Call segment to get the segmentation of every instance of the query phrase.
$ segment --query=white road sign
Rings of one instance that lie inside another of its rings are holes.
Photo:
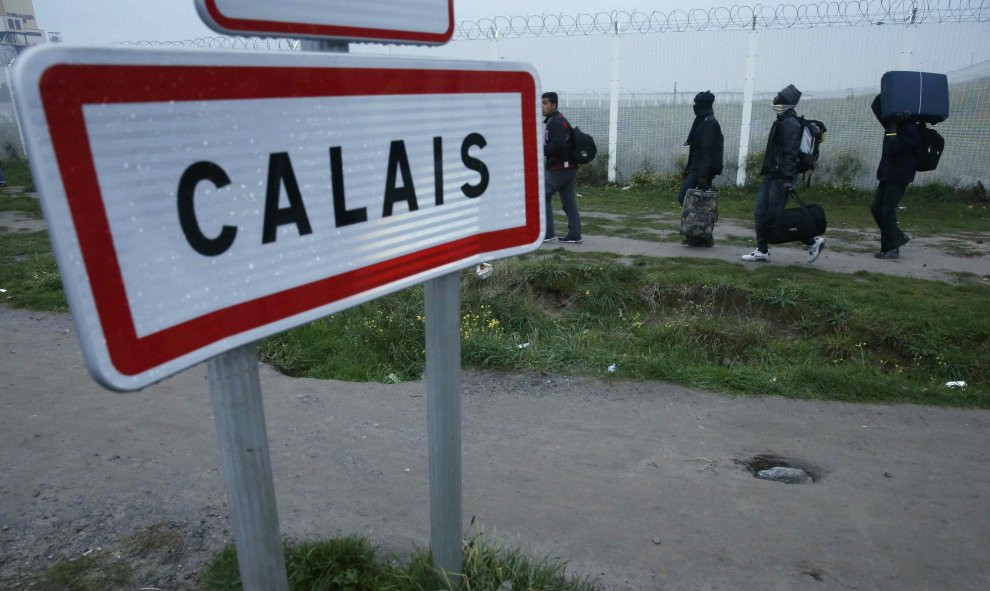
[[[90,370],[102,384],[118,390],[136,389],[221,352],[451,271],[535,249],[542,239],[542,147],[537,76],[528,66],[517,64],[360,57],[351,55],[169,52],[153,50],[46,47],[27,51],[14,65],[15,100],[62,277]]]
[[[204,22],[213,29],[226,34],[267,35],[424,44],[443,44],[451,39],[454,29],[453,0],[339,0],[196,0],[196,6]]]

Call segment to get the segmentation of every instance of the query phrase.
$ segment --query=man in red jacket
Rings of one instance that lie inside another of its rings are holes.
[[[580,215],[578,210],[574,179],[577,169],[577,165],[572,156],[572,135],[571,126],[567,120],[558,110],[558,95],[552,91],[542,94],[542,111],[544,118],[545,193],[546,227],[544,242],[557,240],[554,227],[552,196],[559,192],[562,204],[568,223],[568,231],[565,237],[559,239],[560,242],[579,244],[582,240]]]

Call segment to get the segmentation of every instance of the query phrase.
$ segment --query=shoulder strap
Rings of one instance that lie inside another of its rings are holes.
[[[793,196],[793,197],[802,208],[807,208],[807,206],[799,196],[797,191],[792,189],[790,195]]]

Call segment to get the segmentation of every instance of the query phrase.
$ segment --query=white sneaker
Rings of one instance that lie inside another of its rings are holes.
[[[807,263],[812,263],[816,261],[825,246],[825,238],[819,236],[814,239],[814,243],[808,246],[808,252]]]
[[[742,255],[741,260],[748,262],[769,262],[769,254],[760,251],[757,249],[751,253],[744,255]]]

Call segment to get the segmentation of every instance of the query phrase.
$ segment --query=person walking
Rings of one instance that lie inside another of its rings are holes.
[[[884,121],[881,116],[880,102],[882,97],[878,93],[871,105],[872,111],[885,130],[882,146],[882,153],[876,176],[878,184],[870,210],[881,234],[880,241],[880,251],[873,256],[879,259],[899,259],[899,248],[910,241],[910,237],[898,227],[897,216],[897,207],[909,184],[914,181],[917,167],[917,150],[920,140],[920,135],[917,122],[911,121]]]
[[[755,229],[757,248],[752,252],[741,257],[744,262],[769,262],[769,245],[766,239],[766,231],[783,210],[796,182],[798,157],[801,135],[801,124],[794,110],[802,94],[792,83],[779,92],[770,103],[777,117],[770,129],[760,174],[764,180],[758,192],[754,209]],[[807,262],[812,263],[817,260],[826,242],[821,235],[804,241],[808,251]]]
[[[714,176],[721,174],[723,167],[724,137],[719,123],[714,114],[713,105],[716,96],[708,90],[697,94],[694,98],[693,110],[695,117],[684,145],[689,147],[688,159],[682,176],[683,182],[678,195],[678,203],[683,206],[686,192],[695,187],[703,189],[710,187]]]
[[[558,239],[555,233],[552,200],[554,194],[559,193],[563,208],[567,218],[568,232],[563,238],[559,238],[560,242],[578,244],[582,242],[581,223],[574,181],[578,166],[571,153],[572,137],[571,125],[558,110],[558,95],[553,92],[542,93],[542,112],[544,116],[545,195],[546,230],[543,242],[549,242]]]

